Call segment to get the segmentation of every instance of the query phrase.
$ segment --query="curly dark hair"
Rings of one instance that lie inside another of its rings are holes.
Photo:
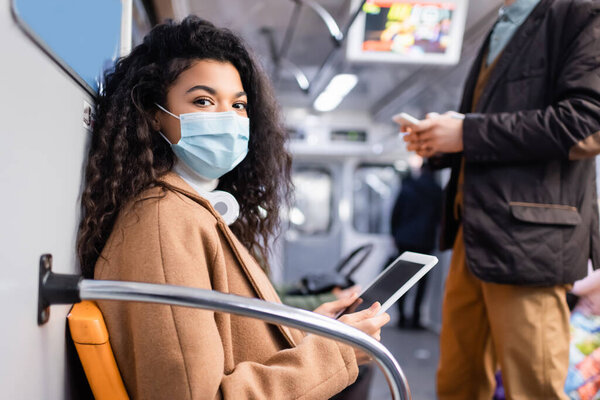
[[[95,264],[111,232],[119,212],[129,202],[146,189],[160,185],[159,178],[173,168],[174,155],[169,145],[153,128],[152,121],[156,108],[155,104],[165,104],[167,92],[178,76],[196,61],[205,59],[231,63],[238,71],[248,99],[247,111],[250,122],[249,150],[245,159],[233,170],[220,179],[218,189],[228,191],[240,201],[240,217],[230,228],[249,250],[263,260],[267,260],[270,237],[275,234],[279,224],[279,206],[284,201],[289,202],[291,158],[285,148],[286,132],[280,120],[277,106],[268,81],[240,38],[227,29],[217,28],[211,23],[191,15],[178,24],[172,21],[156,26],[129,55],[119,60],[112,71],[106,74],[104,88],[97,100],[97,117],[94,126],[85,175],[85,185],[81,201],[82,213],[77,242],[77,249],[83,276],[93,278]]]

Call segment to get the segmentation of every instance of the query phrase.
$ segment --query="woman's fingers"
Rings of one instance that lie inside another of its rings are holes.
[[[359,294],[353,293],[349,296],[345,297],[335,300],[331,302],[324,303],[315,309],[313,312],[330,317],[334,317],[341,311],[352,305],[356,300]]]
[[[348,314],[340,317],[340,321],[352,326],[370,335],[376,334],[380,329],[383,326],[389,322],[390,318],[389,314],[385,313],[378,315],[377,314],[381,307],[381,306],[377,301],[369,308],[356,313]]]
[[[372,306],[367,309],[356,312],[349,313],[342,315],[339,319],[340,321],[353,326],[359,322],[376,314],[380,306],[378,302],[372,304]]]
[[[380,330],[383,326],[389,322],[390,318],[389,314],[383,313],[384,314],[377,315],[371,318],[366,319],[359,322],[354,326],[362,331],[374,337],[374,335],[380,335]]]
[[[378,330],[372,334],[371,333],[371,337],[372,337],[378,341],[382,340],[381,339],[381,329]]]
[[[384,313],[373,318],[366,319],[356,323],[348,324],[358,329],[372,337],[380,341],[381,328],[388,323],[390,319],[389,314]]]
[[[381,327],[388,323],[390,319],[389,314],[385,313],[377,315],[377,312],[381,309],[381,305],[376,301],[372,306],[359,312],[342,316],[339,320],[362,331],[380,342],[381,336]],[[355,349],[355,352],[358,364],[361,365],[370,361],[370,356],[362,351]]]
[[[335,288],[334,288],[333,292],[339,299],[344,298],[350,297],[355,294],[357,295],[359,294],[361,289],[359,285],[355,285],[345,289]]]
[[[339,298],[338,299],[331,302],[325,303],[323,304],[328,304],[332,308],[338,308],[340,309],[345,308],[349,306],[355,301],[358,296],[358,293],[353,293],[348,296]]]
[[[381,304],[379,302],[375,302],[368,308],[355,313],[349,314],[349,317],[353,318],[353,320],[357,322],[371,317],[375,315],[379,310],[381,308]]]

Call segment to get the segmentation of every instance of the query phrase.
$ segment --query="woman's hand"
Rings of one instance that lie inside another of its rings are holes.
[[[380,339],[381,327],[389,322],[390,317],[386,312],[380,315],[376,315],[381,307],[378,301],[369,308],[355,313],[342,315],[338,320],[358,329],[379,341]],[[341,311],[353,304],[358,299],[358,294],[355,292],[348,297],[339,299],[335,301],[322,304],[314,312],[328,317],[333,318]],[[355,349],[355,353],[358,365],[367,364],[371,359],[369,355],[360,350]]]
[[[341,299],[349,297],[355,294],[356,294],[360,293],[360,289],[361,290],[359,285],[355,285],[342,290],[340,287],[334,287],[332,291],[332,292],[336,297],[337,299]]]
[[[342,311],[354,303],[358,296],[358,292],[354,291],[349,295],[345,297],[339,298],[335,301],[324,303],[315,309],[313,312],[332,318],[334,318]]]
[[[339,321],[343,322],[366,333],[379,341],[380,339],[381,327],[388,323],[391,317],[386,313],[376,315],[381,306],[377,301],[370,308],[351,314],[346,314],[340,317]],[[355,352],[358,365],[369,363],[372,357],[360,350],[355,349]]]

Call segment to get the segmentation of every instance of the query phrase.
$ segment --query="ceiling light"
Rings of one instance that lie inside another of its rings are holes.
[[[328,85],[325,91],[329,91],[337,93],[343,97],[351,91],[358,81],[358,77],[353,74],[337,74],[331,81]]]
[[[314,101],[313,105],[316,110],[323,112],[330,111],[336,108],[347,94],[351,91],[358,81],[358,77],[353,74],[339,74],[332,79],[325,89]]]

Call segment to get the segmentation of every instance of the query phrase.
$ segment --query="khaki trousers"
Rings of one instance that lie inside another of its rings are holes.
[[[464,240],[461,225],[454,247],[450,269],[445,288],[440,339],[440,358],[437,376],[437,391],[440,400],[492,400],[495,383],[494,374],[499,365],[501,371],[507,399],[514,400],[534,400],[567,399],[563,389],[568,369],[569,347],[569,312],[566,302],[567,286],[535,287],[504,285],[482,282],[470,272],[466,264]]]

